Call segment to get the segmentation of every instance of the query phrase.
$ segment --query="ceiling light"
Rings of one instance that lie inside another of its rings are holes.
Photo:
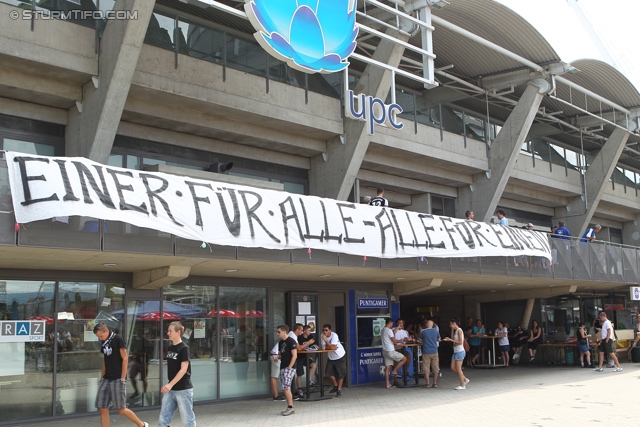
[[[447,289],[447,292],[451,292],[454,290],[452,289]]]
[[[496,290],[492,290],[489,292],[493,293],[498,292]]]
[[[463,280],[458,280],[457,283],[464,283],[467,281]]]
[[[106,267],[114,267],[118,265],[115,263],[104,263],[103,266]]]
[[[396,280],[405,280],[405,278],[403,277],[397,277]]]
[[[324,274],[324,275],[319,276],[322,278],[330,277],[332,275],[328,274]]]
[[[226,269],[225,272],[229,273],[233,273],[239,271],[236,269]]]
[[[512,286],[515,284],[511,283],[507,283],[506,286]]]
[[[549,285],[549,288],[552,288],[556,285]]]

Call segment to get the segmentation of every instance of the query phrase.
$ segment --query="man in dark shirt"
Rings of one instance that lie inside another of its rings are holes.
[[[287,402],[288,408],[280,413],[284,416],[287,416],[295,413],[293,406],[293,398],[291,390],[291,382],[296,372],[297,346],[297,341],[288,335],[289,329],[288,325],[283,325],[277,326],[277,332],[278,336],[281,340],[279,344],[279,354],[281,362],[280,379],[282,390]]]
[[[95,405],[99,410],[100,414],[102,427],[109,427],[110,423],[109,408],[111,404],[118,410],[118,413],[124,416],[139,427],[149,427],[148,423],[141,421],[134,413],[126,407],[126,377],[128,365],[128,356],[125,341],[121,336],[112,331],[110,331],[105,323],[99,323],[94,327],[93,331],[102,344],[101,351],[104,355],[101,372],[102,376],[96,398]]]
[[[372,206],[383,206],[381,207],[389,206],[388,200],[384,198],[384,189],[380,188],[377,188],[377,196],[371,199],[369,203]]]
[[[180,415],[182,422],[185,427],[196,427],[196,422],[195,415],[193,411],[193,386],[190,379],[191,375],[191,370],[189,354],[189,347],[182,341],[182,337],[184,330],[184,326],[178,321],[170,323],[166,334],[172,343],[167,352],[167,373],[169,382],[162,387],[161,392],[165,394],[163,396],[158,426],[169,426],[175,411],[179,409]]]
[[[301,394],[301,378],[304,373],[304,368],[307,362],[307,358],[309,358],[309,373],[308,371],[310,385],[315,385],[313,378],[314,378],[317,366],[313,356],[305,354],[299,354],[297,361],[297,382],[299,393],[299,398],[303,397]],[[305,350],[306,348],[315,344],[315,340],[311,334],[311,325],[306,325],[302,327],[302,334],[298,335],[298,343],[297,350],[300,351]]]

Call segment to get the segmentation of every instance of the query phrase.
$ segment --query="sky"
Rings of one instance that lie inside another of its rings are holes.
[[[570,8],[566,0],[494,0],[510,8],[525,19],[542,34],[563,61],[570,63],[575,60],[586,58],[605,60],[574,11]],[[638,44],[637,39],[640,11],[640,0],[577,0],[580,7],[616,61],[619,69],[634,85],[640,92],[640,52],[637,48]]]

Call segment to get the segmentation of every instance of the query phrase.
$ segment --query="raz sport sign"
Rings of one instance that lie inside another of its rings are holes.
[[[552,259],[547,237],[543,233],[384,207],[378,207],[311,196],[306,196],[161,173],[155,173],[111,167],[82,158],[58,158],[7,152],[6,156],[14,210],[17,222],[24,223],[64,216],[81,216],[128,223],[169,233],[188,239],[220,245],[277,249],[314,248],[338,253],[385,258],[507,256],[528,255]]]
[[[45,321],[26,321],[0,321],[0,342],[45,342]]]

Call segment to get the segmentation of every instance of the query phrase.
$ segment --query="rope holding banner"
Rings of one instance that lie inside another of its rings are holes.
[[[209,247],[210,252],[212,253],[212,249],[210,245],[207,243],[203,241],[201,245],[200,245],[202,249]]]
[[[367,260],[367,256],[365,256],[367,255],[363,256],[363,266],[365,265]]]
[[[308,247],[307,252],[309,256],[309,259],[311,259],[311,256],[312,250],[313,249],[309,248]]]
[[[19,231],[21,227],[20,228],[20,224],[16,222],[14,225],[14,227],[15,231]]]

